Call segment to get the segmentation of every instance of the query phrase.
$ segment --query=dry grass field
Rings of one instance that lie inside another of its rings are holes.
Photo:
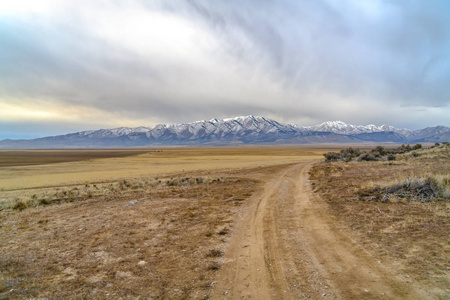
[[[171,149],[120,151],[106,151],[102,159],[103,150],[56,151],[59,162],[42,158],[51,156],[52,151],[18,151],[16,157],[10,152],[0,153],[0,278],[0,299],[47,298],[91,299],[144,297],[162,299],[207,298],[214,283],[215,272],[221,266],[236,216],[245,202],[262,183],[246,175],[270,172],[283,165],[319,158],[325,150],[294,147],[268,147],[270,148]],[[25,164],[23,156],[29,157]]]
[[[449,175],[449,153],[444,149],[399,156],[395,161],[322,163],[326,148],[285,146],[281,147],[185,148],[109,150],[58,151],[53,160],[50,152],[0,152],[0,299],[321,299],[446,299],[449,294],[449,201],[441,198],[424,203],[391,196],[388,201],[378,199],[380,189],[391,186],[412,176]]]
[[[124,157],[150,152],[146,149],[142,150],[138,149],[105,149],[100,151],[98,150],[0,150],[0,167],[16,166],[37,165],[66,162],[79,161],[100,158],[120,157]]]
[[[143,149],[135,150],[79,150],[83,153],[89,152],[86,156],[81,154],[75,155],[73,150],[65,150],[55,151],[60,155],[66,151],[68,158],[63,158],[68,163],[59,163],[47,164],[47,158],[40,162],[42,156],[29,154],[26,156],[34,158],[29,160],[27,165],[23,165],[24,152],[31,152],[27,150],[18,151],[15,157],[0,150],[0,167],[0,187],[1,191],[19,190],[42,187],[54,187],[81,184],[116,181],[122,179],[149,177],[159,177],[169,174],[178,174],[184,172],[193,172],[203,170],[221,170],[273,165],[298,161],[299,157],[319,158],[325,150],[305,147],[247,147],[229,148],[175,148],[148,150],[142,154]],[[44,150],[37,150],[37,153],[52,153]],[[124,157],[120,157],[127,153],[130,155]],[[103,160],[102,155],[106,156]]]

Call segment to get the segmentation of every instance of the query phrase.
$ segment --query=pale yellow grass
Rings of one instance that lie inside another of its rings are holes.
[[[249,147],[247,148],[206,148],[164,149],[159,152],[151,152],[135,156],[116,158],[94,159],[90,160],[40,165],[6,167],[0,168],[0,188],[3,192],[10,190],[62,186],[101,182],[117,181],[123,178],[158,177],[183,172],[215,170],[230,170],[283,164],[296,162],[307,159],[318,159],[328,150],[299,147]]]

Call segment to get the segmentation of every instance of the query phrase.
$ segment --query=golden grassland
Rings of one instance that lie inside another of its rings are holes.
[[[0,189],[4,191],[43,187],[50,187],[91,183],[113,181],[127,178],[164,176],[168,174],[204,170],[220,170],[272,165],[295,162],[302,158],[315,159],[320,158],[322,153],[326,152],[326,149],[317,149],[305,147],[248,147],[232,148],[224,147],[222,148],[175,148],[148,150],[144,154],[132,155],[137,152],[141,153],[143,149],[128,152],[130,156],[123,157],[101,158],[49,164],[38,164],[41,156],[36,156],[33,165],[22,166],[20,161],[23,151],[17,151],[16,166],[10,155],[5,157],[0,151],[0,166],[7,159],[9,166],[0,168]],[[91,157],[101,155],[104,150],[90,150]],[[74,150],[67,150],[68,156],[73,157]],[[105,156],[112,155],[111,151],[106,151]],[[119,154],[128,153],[122,150]]]
[[[270,174],[287,165],[301,161],[318,159],[327,149],[296,147],[245,147],[239,148],[172,148],[152,150],[126,157],[93,158],[57,163],[40,163],[38,158],[30,165],[20,165],[20,155],[16,166],[5,166],[0,168],[0,261],[0,298],[16,299],[31,298],[88,298],[93,299],[143,297],[159,299],[207,299],[214,282],[215,272],[221,267],[237,214],[246,207],[246,201],[263,184],[257,180],[258,174]],[[66,152],[74,158],[74,152]]]

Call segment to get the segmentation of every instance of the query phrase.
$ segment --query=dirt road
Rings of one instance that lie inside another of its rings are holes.
[[[403,279],[395,273],[395,268],[376,258],[352,240],[350,228],[341,228],[328,212],[327,204],[313,194],[308,179],[308,171],[312,163],[306,162],[288,166],[275,174],[261,175],[259,179],[265,181],[265,188],[251,198],[248,208],[239,218],[234,229],[234,235],[226,255],[226,261],[218,273],[211,299],[423,299],[428,297],[414,290],[414,283]]]

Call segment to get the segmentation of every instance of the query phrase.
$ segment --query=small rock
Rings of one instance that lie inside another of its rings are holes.
[[[138,200],[132,200],[128,202],[129,204],[133,205],[138,203]]]
[[[143,266],[147,264],[145,261],[139,261],[138,264],[138,266]]]
[[[116,273],[116,277],[119,278],[127,278],[132,277],[132,274],[130,272],[126,272],[118,271]]]

